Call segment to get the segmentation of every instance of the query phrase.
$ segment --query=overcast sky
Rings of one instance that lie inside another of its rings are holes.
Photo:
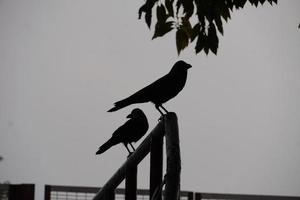
[[[277,6],[264,5],[257,8],[249,6],[232,14],[232,19],[224,25],[224,36],[220,38],[218,55],[194,55],[194,44],[177,56],[174,33],[152,41],[153,30],[149,31],[144,21],[137,19],[137,11],[144,1],[104,1],[56,0],[50,1],[28,0],[0,0],[0,155],[5,158],[0,163],[0,182],[8,180],[13,183],[35,183],[41,197],[44,184],[90,186],[102,186],[126,159],[127,152],[123,145],[115,146],[102,155],[94,156],[98,146],[107,140],[118,126],[125,122],[125,117],[133,108],[138,107],[144,110],[150,123],[150,131],[157,123],[159,114],[150,103],[130,106],[114,113],[105,112],[117,101],[129,95],[167,73],[175,62],[180,59],[192,64],[184,90],[175,98],[165,104],[166,108],[177,113],[179,121],[182,163],[182,189],[203,192],[255,194],[300,195],[300,59],[300,29],[297,28],[300,21],[300,0],[280,1]],[[139,170],[138,188],[149,188],[149,157],[141,163]]]

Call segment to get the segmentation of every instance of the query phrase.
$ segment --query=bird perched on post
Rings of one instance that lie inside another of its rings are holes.
[[[167,113],[168,111],[161,105],[177,95],[183,88],[186,82],[187,76],[187,70],[193,66],[181,60],[176,62],[172,68],[169,73],[157,80],[151,84],[138,91],[132,95],[120,101],[114,103],[114,107],[107,111],[112,112],[132,104],[150,102],[154,103],[156,109],[163,115],[163,112],[159,109],[161,108]]]
[[[136,108],[132,110],[132,112],[126,117],[130,119],[127,121],[121,126],[116,130],[115,130],[110,139],[101,146],[99,148],[96,154],[100,154],[104,152],[110,148],[111,147],[120,143],[123,143],[130,154],[132,153],[127,146],[129,143],[132,148],[134,152],[136,150],[135,149],[131,143],[133,142],[137,142],[140,138],[144,136],[148,129],[149,125],[148,126],[148,121],[146,116],[142,110],[138,108]]]

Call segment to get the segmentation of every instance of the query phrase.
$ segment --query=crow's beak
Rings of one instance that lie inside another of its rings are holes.
[[[187,69],[192,68],[192,65],[188,64],[187,65]]]
[[[132,114],[130,114],[125,118],[132,118]]]

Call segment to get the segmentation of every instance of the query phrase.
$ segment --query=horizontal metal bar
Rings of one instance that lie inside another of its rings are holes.
[[[219,194],[213,193],[196,193],[196,200],[205,199],[221,199],[240,200],[300,200],[300,197],[285,196],[267,195],[255,195],[237,194],[225,194],[217,193]]]
[[[64,192],[73,192],[90,193],[96,193],[98,192],[100,188],[98,187],[87,187],[71,186],[66,186],[52,185],[48,185],[46,186],[50,186],[50,191],[53,192],[51,191]]]

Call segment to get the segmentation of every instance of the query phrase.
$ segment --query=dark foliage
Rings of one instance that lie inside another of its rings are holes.
[[[144,12],[145,21],[150,29],[152,22],[152,15],[153,11],[156,11],[156,21],[154,34],[152,39],[163,36],[167,33],[174,29],[176,30],[176,45],[178,54],[186,47],[195,40],[196,43],[195,50],[197,54],[203,50],[207,55],[211,51],[215,54],[217,54],[218,44],[219,44],[218,33],[223,34],[223,21],[227,21],[230,19],[232,10],[243,8],[248,1],[252,5],[257,6],[266,2],[271,3],[269,4],[277,3],[277,0],[159,0],[146,0],[145,4],[140,7],[139,12],[139,20]]]

